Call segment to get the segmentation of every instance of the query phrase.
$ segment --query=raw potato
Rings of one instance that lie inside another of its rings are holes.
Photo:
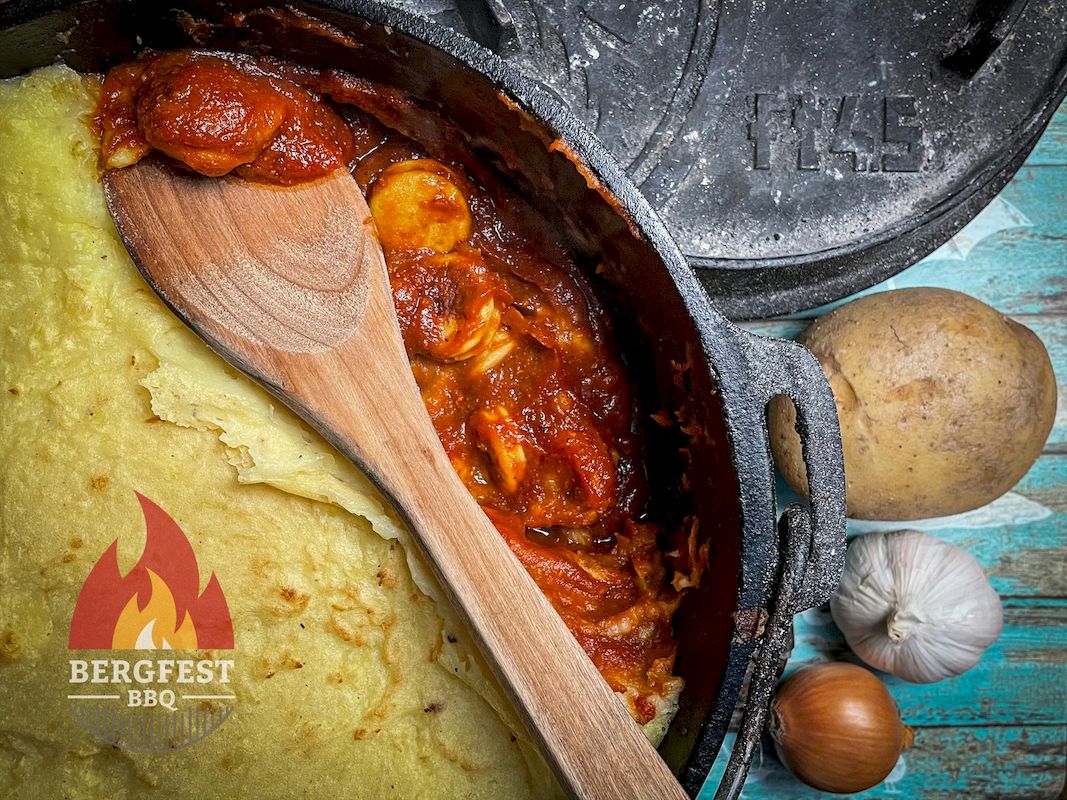
[[[1048,354],[1036,334],[977,300],[959,292],[935,288],[910,288],[880,293],[849,302],[814,323],[799,339],[818,359],[831,384],[841,424],[849,517],[868,519],[908,520],[954,514],[980,507],[1008,491],[1035,462],[1052,427],[1056,408],[1056,382]],[[771,442],[777,464],[793,488],[802,491],[806,481],[792,403],[776,397],[770,411]]]

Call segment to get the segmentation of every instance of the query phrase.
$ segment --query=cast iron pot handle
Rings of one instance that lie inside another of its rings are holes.
[[[776,394],[790,397],[797,411],[797,422],[808,479],[809,506],[791,505],[779,520],[780,557],[777,589],[763,638],[753,659],[745,709],[731,755],[714,799],[731,800],[738,797],[759,743],[792,628],[794,614],[825,603],[836,588],[844,564],[845,544],[845,490],[842,452],[835,403],[828,383],[815,357],[795,342],[764,338],[741,331],[741,345],[747,360],[751,387],[763,409]]]

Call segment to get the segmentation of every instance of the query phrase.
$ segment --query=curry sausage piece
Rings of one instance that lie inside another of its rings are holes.
[[[429,255],[395,266],[391,275],[394,303],[405,342],[410,351],[443,362],[458,362],[477,356],[504,331],[500,330],[501,312],[510,300],[505,287],[498,277],[487,268],[478,251],[465,248],[458,252]]]
[[[580,494],[590,509],[598,513],[609,508],[615,499],[617,477],[614,458],[608,445],[590,424],[588,427],[565,430],[553,438],[552,447],[570,467],[576,479]]]
[[[207,176],[220,176],[237,169],[243,178],[275,184],[288,185],[318,179],[336,170],[346,168],[355,151],[353,133],[335,109],[317,99],[295,83],[259,72],[247,59],[181,51],[151,55],[109,71],[104,81],[99,121],[102,135],[101,165],[106,169],[130,166],[155,148]]]
[[[505,493],[514,494],[525,476],[527,467],[527,457],[524,447],[527,437],[515,420],[504,406],[498,405],[492,408],[479,409],[472,414],[468,422],[468,428],[479,447],[485,451],[489,456],[498,485]]]
[[[433,159],[419,159],[400,162],[389,167],[377,178],[372,190],[369,206],[377,226],[381,243],[385,251],[428,250],[439,253],[448,253],[472,234],[471,214],[465,197],[458,187],[450,170]]]
[[[151,151],[152,147],[144,138],[137,126],[137,94],[143,78],[144,66],[137,62],[116,67],[109,71],[102,87],[101,106],[101,139],[102,168],[106,169],[127,167],[135,164]]]
[[[182,59],[166,54],[156,58],[153,70],[149,70],[137,98],[137,115],[138,127],[148,144],[207,176],[221,176],[241,165],[252,162],[276,135],[288,116],[291,102],[260,77],[248,74],[224,59]]]
[[[510,331],[504,328],[499,328],[489,340],[484,342],[480,351],[469,363],[468,376],[473,378],[482,375],[500,364],[517,346],[516,338]]]

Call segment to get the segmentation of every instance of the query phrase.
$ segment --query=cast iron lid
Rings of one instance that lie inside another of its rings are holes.
[[[862,289],[906,268],[947,240],[990,200],[1021,164],[1067,90],[1067,0],[910,0],[906,2],[715,0],[391,0],[472,36],[548,87],[600,137],[659,211],[721,310],[735,319],[765,316],[812,307]]]

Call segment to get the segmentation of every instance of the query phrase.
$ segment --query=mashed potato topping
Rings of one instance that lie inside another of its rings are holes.
[[[177,321],[143,282],[125,252],[107,214],[96,169],[96,138],[89,125],[99,83],[60,66],[0,84],[0,356],[0,743],[0,796],[34,798],[333,798],[518,798],[551,796],[559,790],[444,605],[434,600],[435,586],[397,539],[404,533],[372,487],[291,413],[222,362]],[[75,599],[93,564],[117,537],[120,569],[130,570],[144,547],[144,527],[134,490],[151,498],[181,525],[197,553],[203,586],[212,571],[225,591],[234,626],[236,711],[219,731],[191,747],[160,756],[105,747],[74,724],[67,707],[68,633]]]

